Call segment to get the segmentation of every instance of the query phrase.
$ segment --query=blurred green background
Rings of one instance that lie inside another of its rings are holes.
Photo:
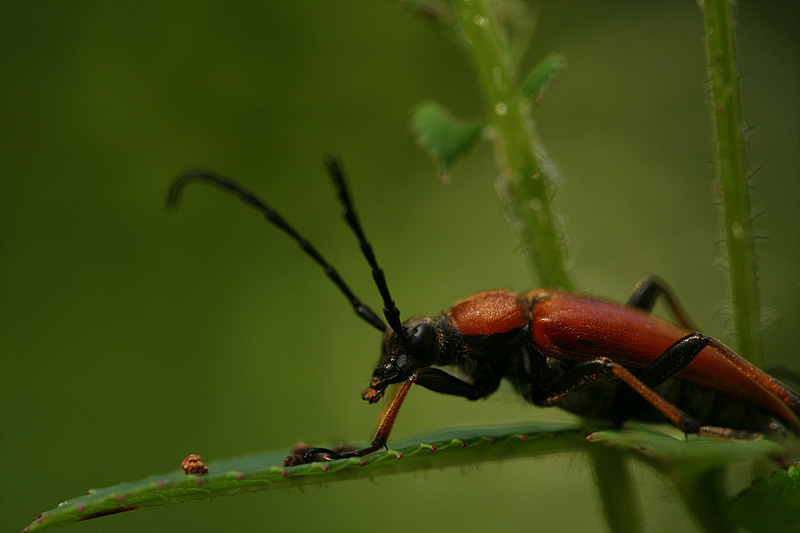
[[[171,178],[186,167],[209,167],[245,183],[274,205],[317,245],[364,299],[379,308],[379,298],[322,170],[321,155],[331,151],[344,159],[361,215],[404,317],[437,313],[465,295],[495,286],[524,290],[536,285],[494,194],[492,150],[486,145],[456,166],[449,186],[437,181],[434,164],[415,145],[407,129],[411,110],[421,99],[436,98],[462,117],[480,113],[478,87],[462,52],[442,35],[391,1],[175,2],[12,2],[0,2],[1,214],[0,531],[18,531],[39,513],[88,490],[175,469],[189,452],[211,460],[255,451],[286,449],[298,439],[317,444],[369,439],[379,410],[359,399],[378,354],[378,335],[354,316],[336,289],[289,240],[235,200],[207,187],[188,189],[178,213],[165,213],[162,201]],[[568,57],[569,66],[536,114],[542,139],[566,175],[560,202],[570,223],[575,273],[583,289],[621,300],[645,272],[669,279],[690,313],[707,332],[733,343],[720,248],[701,16],[695,2],[575,2],[540,2],[537,32],[527,64],[553,50]],[[257,494],[135,512],[66,527],[66,531],[348,531],[469,530],[603,531],[605,527],[584,456],[566,456]],[[800,225],[798,3],[742,1],[737,9],[744,115],[748,124],[753,181],[762,301],[771,318],[765,341],[769,364],[800,369],[796,339],[800,320]],[[562,417],[556,410],[535,410],[504,389],[485,402],[472,403],[417,389],[410,395],[396,426],[395,441],[445,427]],[[644,498],[647,522],[660,532],[692,529],[668,484],[638,466],[634,478]]]

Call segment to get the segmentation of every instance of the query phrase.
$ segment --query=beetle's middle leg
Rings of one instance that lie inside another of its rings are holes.
[[[548,390],[533,398],[535,404],[542,406],[557,406],[562,400],[611,373],[628,385],[636,393],[660,412],[673,424],[685,433],[703,435],[736,440],[751,440],[760,437],[761,433],[716,426],[703,425],[694,418],[665,399],[626,368],[608,358],[602,357],[594,360],[587,361],[574,366],[557,382]]]

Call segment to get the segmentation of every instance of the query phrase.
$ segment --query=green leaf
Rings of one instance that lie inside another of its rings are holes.
[[[483,121],[469,122],[460,119],[454,116],[439,103],[431,101],[427,101],[418,105],[412,116],[411,126],[418,142],[433,158],[436,162],[440,177],[447,178],[450,170],[457,159],[469,152],[479,139],[487,124]]]
[[[633,454],[667,475],[676,483],[727,464],[753,462],[761,459],[783,457],[786,452],[785,445],[767,440],[737,442],[705,438],[686,441],[682,435],[677,438],[660,432],[650,426],[630,423],[624,430],[605,430],[594,432],[587,438],[582,428],[574,424],[542,422],[521,427],[505,426],[477,429],[454,429],[427,436],[388,450],[363,457],[288,467],[281,466],[287,452],[258,453],[240,457],[208,462],[208,475],[186,475],[181,469],[105,488],[89,490],[87,494],[64,502],[37,517],[23,533],[42,531],[67,524],[136,509],[235,494],[404,473],[443,467],[540,456],[552,453],[587,451],[586,442],[610,446]],[[752,490],[757,497],[769,497],[782,490],[786,504],[797,502],[799,470],[794,468],[791,494],[782,478],[774,476],[766,487],[772,491],[763,496],[757,483]],[[793,523],[798,519],[796,511],[777,523]]]
[[[767,478],[756,480],[751,487],[729,502],[727,506],[727,515],[731,522],[754,533],[768,533],[793,532],[800,531],[800,467],[796,464],[787,469],[775,472]]]
[[[522,84],[522,95],[535,101],[541,101],[544,95],[558,75],[563,71],[566,66],[566,58],[559,54],[550,54],[535,64],[527,74]]]
[[[669,478],[689,509],[706,531],[729,531],[732,522],[749,527],[740,517],[728,516],[728,510],[736,509],[740,513],[738,505],[726,502],[730,496],[725,489],[726,466],[736,465],[740,472],[755,472],[788,462],[789,458],[797,456],[798,441],[792,436],[786,435],[741,442],[720,439],[700,438],[686,441],[658,432],[652,427],[630,422],[626,427],[633,427],[636,431],[599,431],[592,434],[587,440],[630,451],[637,457]],[[800,486],[795,483],[793,497],[783,493],[784,501],[771,508],[755,506],[758,511],[756,521],[750,516],[751,522],[778,524],[796,524],[800,510]],[[778,532],[785,529],[778,528],[762,530]]]
[[[38,516],[23,532],[32,533],[75,522],[142,508],[249,492],[363,478],[449,466],[526,457],[573,450],[585,445],[583,432],[571,424],[540,423],[533,427],[454,430],[430,436],[422,441],[359,458],[287,467],[281,466],[288,452],[259,453],[236,458],[208,462],[208,475],[188,475],[179,470],[105,488],[91,490],[85,495],[64,502]]]
[[[788,442],[780,442],[767,438],[744,441],[737,441],[709,438],[693,438],[686,440],[658,431],[654,427],[630,421],[625,427],[635,428],[635,431],[604,430],[592,433],[587,439],[592,442],[598,442],[621,449],[628,449],[645,461],[665,472],[680,471],[681,475],[690,476],[701,475],[710,469],[714,469],[724,465],[767,459],[779,464],[786,460],[787,455],[796,455],[793,438],[789,436],[784,437]]]

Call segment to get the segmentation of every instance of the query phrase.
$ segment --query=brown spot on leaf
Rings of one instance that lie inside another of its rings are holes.
[[[206,475],[209,471],[208,468],[199,456],[194,454],[191,454],[182,461],[181,466],[184,471],[187,475],[190,474]]]

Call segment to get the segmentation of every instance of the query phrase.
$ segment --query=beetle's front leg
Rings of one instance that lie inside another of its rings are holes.
[[[417,384],[434,391],[475,400],[486,396],[494,390],[486,391],[454,376],[438,368],[426,367],[415,371],[403,384],[399,391],[395,394],[382,415],[375,434],[370,445],[364,448],[344,452],[325,448],[309,448],[302,454],[292,454],[283,462],[286,467],[318,461],[335,460],[352,457],[361,457],[375,452],[385,446],[400,408],[412,384]],[[369,396],[365,395],[366,400],[375,396]]]

